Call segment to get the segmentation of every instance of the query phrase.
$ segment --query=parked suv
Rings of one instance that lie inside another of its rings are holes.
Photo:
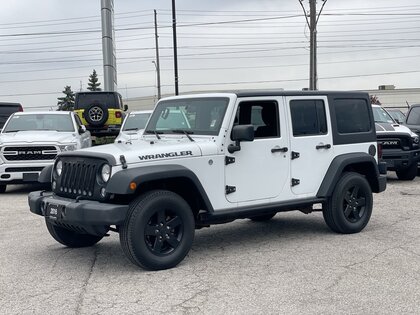
[[[10,103],[0,102],[0,132],[3,127],[5,123],[12,113],[17,112],[22,112],[23,110],[23,108],[21,104],[17,103]]]
[[[53,192],[32,192],[29,196],[30,211],[44,217],[48,230],[57,242],[70,247],[92,246],[99,241],[110,231],[118,232],[123,251],[130,261],[145,268],[157,270],[174,267],[185,258],[192,245],[195,229],[246,218],[256,221],[270,220],[279,211],[299,210],[305,213],[322,209],[325,221],[331,230],[340,233],[357,233],[367,225],[373,209],[372,192],[378,193],[386,189],[386,176],[379,174],[377,159],[377,143],[373,113],[367,93],[303,91],[293,92],[254,91],[246,92],[187,95],[163,99],[158,102],[139,141],[111,144],[75,152],[60,153],[53,165],[41,173],[40,182],[52,182]],[[171,119],[173,113],[180,113],[189,120]]]
[[[93,92],[82,92],[76,93],[74,110],[82,121],[86,128],[91,132],[92,136],[114,136],[118,135],[125,116],[124,110],[125,112],[127,109],[127,105],[123,105],[121,95],[116,92],[110,92],[97,91]]]
[[[372,105],[375,120],[378,143],[382,145],[382,158],[386,163],[388,170],[395,171],[398,178],[402,180],[413,180],[417,175],[417,165],[420,159],[419,136],[406,127],[397,123],[394,120],[387,111],[378,105]]]
[[[114,142],[121,142],[125,141],[138,140],[143,132],[147,122],[153,110],[143,110],[141,111],[134,111],[129,113],[124,120],[119,134],[116,138]]]
[[[9,118],[0,134],[0,193],[5,193],[7,184],[16,184],[33,182],[37,182],[39,175],[43,168],[53,164],[55,158],[59,152],[70,151],[91,146],[90,134],[81,123],[77,115],[71,112],[30,112],[20,113],[14,113],[10,118]]]

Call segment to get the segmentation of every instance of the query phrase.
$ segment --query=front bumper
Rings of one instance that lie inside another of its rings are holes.
[[[9,163],[0,164],[0,184],[14,184],[23,183],[38,182],[38,178],[43,168],[47,166],[52,165],[52,160],[47,162],[41,162],[13,163]]]
[[[78,200],[60,197],[50,192],[36,191],[29,194],[28,199],[30,211],[38,215],[44,216],[52,222],[58,225],[69,225],[74,227],[81,226],[100,226],[119,225],[124,222],[129,206],[125,205],[105,203],[101,203],[97,201],[85,200]]]
[[[394,170],[403,169],[408,167],[414,163],[418,163],[420,160],[420,149],[410,151],[396,150],[385,150],[384,148],[382,155],[382,159],[387,165],[387,170]]]

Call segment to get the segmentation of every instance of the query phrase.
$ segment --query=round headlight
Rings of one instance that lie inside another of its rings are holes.
[[[62,172],[62,169],[63,165],[61,160],[57,162],[56,165],[56,172],[58,176],[61,176]]]
[[[105,183],[108,182],[109,179],[111,174],[111,168],[108,164],[104,164],[101,169],[101,177],[102,179]]]

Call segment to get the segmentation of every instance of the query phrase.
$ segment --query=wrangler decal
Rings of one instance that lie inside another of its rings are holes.
[[[164,158],[171,157],[186,156],[190,155],[191,156],[193,155],[192,151],[181,151],[179,152],[171,152],[167,153],[155,154],[139,156],[139,159],[142,160],[147,160]]]

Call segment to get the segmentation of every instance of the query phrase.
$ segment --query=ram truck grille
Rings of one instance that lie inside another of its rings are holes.
[[[384,137],[378,136],[378,142],[382,144],[383,149],[395,149],[406,150],[410,150],[411,146],[412,146],[410,137]]]
[[[5,160],[10,161],[32,161],[36,160],[38,161],[43,160],[41,161],[48,160],[54,160],[59,151],[55,146],[22,146],[18,147],[5,147],[1,152]]]

